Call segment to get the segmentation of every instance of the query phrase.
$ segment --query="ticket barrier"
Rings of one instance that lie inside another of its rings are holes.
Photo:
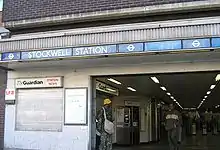
[[[196,123],[193,123],[192,126],[192,135],[196,135],[197,131],[196,130]]]
[[[116,143],[119,145],[138,145],[140,141],[140,137],[139,112],[139,107],[130,106],[130,107],[125,106],[127,107],[121,107],[117,109],[117,116],[116,133]]]
[[[213,126],[213,135],[218,135],[218,131],[217,124],[216,122]]]
[[[203,124],[202,129],[202,135],[207,135],[207,125]]]

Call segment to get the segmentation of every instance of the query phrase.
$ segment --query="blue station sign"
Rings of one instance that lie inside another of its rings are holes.
[[[219,48],[220,46],[220,38],[212,38],[211,41],[213,49],[214,48]]]
[[[6,61],[19,60],[21,59],[20,52],[10,52],[6,53],[2,53],[1,58],[2,61]]]
[[[162,41],[145,42],[139,43],[116,44],[114,45],[99,45],[95,46],[79,47],[71,48],[55,49],[47,50],[29,51],[15,52],[11,52],[1,53],[1,61],[26,60],[39,60],[43,59],[64,58],[70,57],[85,56],[91,56],[106,55],[124,53],[129,53],[127,54],[134,53],[161,52],[178,51],[191,50],[210,49],[208,48],[213,49],[220,48],[220,37],[215,37],[211,38],[189,39],[178,40]]]
[[[158,51],[173,50],[180,50],[181,48],[181,40],[176,40],[174,41],[169,41],[153,42],[149,42],[145,43],[145,51]]]
[[[133,43],[129,44],[119,44],[119,53],[130,53],[139,52],[143,52],[144,50],[144,43]]]
[[[196,39],[194,40],[185,40],[181,41],[183,42],[183,49],[196,49],[203,48],[207,48],[211,47],[211,43],[210,39]]]
[[[68,49],[60,49],[50,50],[34,51],[21,52],[21,58],[22,60],[37,59],[41,59],[56,58],[67,57],[71,57],[72,55],[72,49],[70,48],[66,48]]]
[[[109,54],[116,53],[117,50],[116,45],[103,45],[105,46],[101,46],[85,47],[73,48],[73,56],[83,56],[94,55],[98,55]]]

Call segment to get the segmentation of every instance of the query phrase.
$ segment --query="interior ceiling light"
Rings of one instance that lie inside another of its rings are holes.
[[[116,84],[121,85],[121,82],[118,81],[114,79],[110,78],[107,80],[110,81]]]
[[[168,93],[166,94],[170,96],[171,94],[172,93]]]
[[[116,90],[115,89],[107,88],[106,87],[107,90],[112,92],[116,92]]]
[[[155,77],[151,77],[151,78],[155,83],[159,83],[159,80]]]
[[[176,102],[175,98],[173,101]]]
[[[218,74],[215,79],[217,81],[219,81],[220,79],[220,74]]]
[[[214,89],[216,85],[211,85],[210,89]]]
[[[172,96],[169,98],[174,99],[174,97]]]
[[[127,87],[127,89],[131,91],[136,92],[136,90],[135,89],[131,87]]]
[[[208,96],[207,95],[209,95],[211,92],[211,90],[215,88],[217,86],[214,84],[210,86],[210,92],[209,90],[207,93],[206,97],[205,95],[204,98],[201,102],[197,108],[200,108],[201,106],[204,102]],[[220,74],[217,75],[215,81],[216,79],[216,82],[220,80]]]
[[[166,91],[166,88],[165,87],[161,87],[162,90]]]

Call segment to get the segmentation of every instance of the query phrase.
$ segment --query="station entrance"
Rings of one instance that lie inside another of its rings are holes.
[[[111,100],[111,106],[112,120],[115,126],[115,130],[112,138],[113,150],[148,149],[169,149],[167,136],[167,132],[165,129],[165,122],[166,124],[165,114],[168,110],[170,103],[174,104],[176,110],[180,112],[182,119],[182,131],[180,139],[182,149],[202,149],[207,148],[217,150],[219,146],[217,140],[218,142],[220,131],[220,104],[219,100],[220,94],[220,88],[219,84],[220,76],[220,72],[214,71],[212,72],[199,72],[177,73],[151,74],[122,75],[120,76],[102,76],[94,78],[94,82],[96,87],[95,96],[96,115],[103,108],[105,98]],[[96,147],[98,150],[99,140],[99,136],[96,135]],[[97,123],[100,119],[96,117]]]

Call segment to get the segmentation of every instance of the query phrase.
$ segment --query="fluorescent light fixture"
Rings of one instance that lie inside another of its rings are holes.
[[[175,98],[173,101],[176,102]]]
[[[174,99],[174,97],[172,96],[169,98]]]
[[[164,87],[159,87],[163,90],[166,91],[166,88]]]
[[[107,80],[110,81],[116,84],[121,85],[121,82],[118,81],[114,79],[110,78]]]
[[[116,92],[116,90],[110,88],[106,88],[107,90],[112,92]]]
[[[205,98],[209,97],[207,96],[203,97]]]
[[[211,85],[210,89],[214,89],[216,85]]]
[[[220,79],[220,74],[218,74],[215,79],[217,81],[219,81]]]
[[[212,92],[210,91],[208,91],[207,94],[208,95]]]
[[[155,77],[151,77],[151,78],[155,83],[159,83],[159,80]]]
[[[167,95],[171,96],[171,93],[167,93]]]
[[[127,87],[128,90],[135,92],[136,90],[135,89],[131,87]]]

